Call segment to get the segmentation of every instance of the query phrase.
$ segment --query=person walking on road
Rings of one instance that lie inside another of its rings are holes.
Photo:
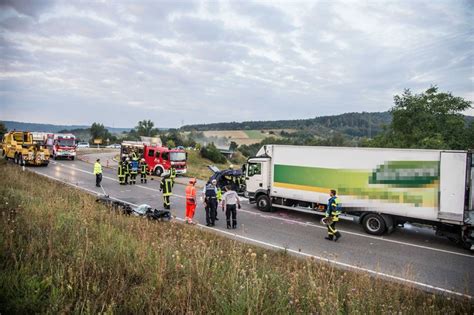
[[[341,204],[337,195],[336,190],[330,190],[330,197],[328,201],[327,209],[325,215],[324,221],[327,226],[328,232],[328,236],[324,239],[337,241],[341,236],[340,232],[338,232],[336,228],[336,224],[339,220],[339,216],[341,212]]]
[[[195,190],[196,179],[192,177],[189,181],[189,183],[186,188],[185,192],[186,196],[186,212],[185,219],[186,223],[192,224],[196,206],[196,188]]]
[[[146,185],[147,181],[147,178],[148,166],[144,158],[142,158],[140,164],[140,181],[143,185],[144,182]]]
[[[215,221],[217,209],[217,189],[215,185],[217,182],[215,179],[205,187],[203,193],[204,191],[204,202],[206,214],[206,225],[209,226],[213,226],[215,225]]]
[[[225,209],[227,225],[227,229],[235,229],[237,226],[237,217],[236,219],[237,211],[237,205],[239,210],[241,207],[240,200],[236,191],[232,190],[231,184],[225,187],[226,191],[222,197],[222,212]],[[231,224],[231,216],[232,218],[232,227]]]
[[[172,194],[172,180],[169,175],[168,173],[167,175],[163,176],[160,185],[160,189],[163,193],[163,199],[164,209],[165,209],[169,210],[170,208],[171,203],[170,202],[170,198]]]
[[[96,187],[101,187],[102,175],[102,167],[100,163],[100,159],[97,159],[94,165],[94,172],[93,172],[96,177]]]

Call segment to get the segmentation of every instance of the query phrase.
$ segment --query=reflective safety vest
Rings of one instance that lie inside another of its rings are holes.
[[[141,174],[147,174],[148,168],[148,164],[147,166],[146,162],[142,162],[141,167]]]
[[[136,160],[132,160],[132,162],[130,164],[130,173],[133,174],[137,174],[138,170],[138,161]]]
[[[195,204],[196,202],[196,190],[194,185],[189,184],[186,188],[185,190],[186,196],[186,203],[189,204]]]
[[[95,162],[94,167],[94,175],[101,174],[102,172],[102,167],[100,163],[99,162]]]
[[[161,181],[161,182],[160,186],[163,192],[163,196],[171,196],[172,194],[172,179],[168,177],[164,177]]]
[[[217,192],[216,196],[219,203],[222,199],[222,192],[221,188],[217,188]]]
[[[118,167],[118,177],[124,177],[125,175],[125,170],[121,162],[120,164],[119,162]]]
[[[170,167],[170,178],[174,180],[174,179],[176,176],[176,169],[172,167],[171,169]]]
[[[338,197],[337,196],[333,196],[335,197],[331,197],[328,201],[328,204],[327,209],[325,213],[325,217],[332,217],[332,221],[335,222],[339,221],[339,217],[338,217],[341,213],[341,204]]]

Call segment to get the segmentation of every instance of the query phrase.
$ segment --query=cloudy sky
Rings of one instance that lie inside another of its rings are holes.
[[[400,94],[406,87],[418,92],[436,83],[442,91],[450,91],[469,100],[474,100],[474,2],[466,0],[390,1],[205,1],[84,1],[0,0],[0,119],[61,124],[89,124],[95,121],[117,127],[133,127],[139,119],[152,119],[158,127],[175,127],[185,124],[231,121],[305,118],[358,111],[383,111],[391,108],[394,94]]]

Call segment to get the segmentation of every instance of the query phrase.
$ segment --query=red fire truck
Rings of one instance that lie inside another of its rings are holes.
[[[140,159],[143,157],[148,165],[150,173],[160,176],[164,173],[168,173],[171,167],[175,168],[177,174],[186,174],[187,169],[186,165],[187,155],[184,149],[169,149],[169,148],[157,145],[149,144],[137,141],[124,141],[121,146],[121,159],[128,157],[132,158],[132,152],[135,152]]]

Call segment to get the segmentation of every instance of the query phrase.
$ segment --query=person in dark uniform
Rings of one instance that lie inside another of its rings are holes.
[[[324,239],[337,241],[341,236],[340,232],[336,228],[336,224],[339,220],[339,216],[341,212],[341,204],[336,194],[337,194],[336,190],[331,190],[330,193],[330,199],[329,197],[327,208],[324,219],[327,226],[328,232],[328,236]]]
[[[215,224],[216,215],[217,209],[217,189],[215,185],[211,181],[204,189],[204,200],[206,215],[206,225],[209,226],[214,226]],[[215,181],[214,179],[213,182]]]
[[[146,185],[147,181],[147,178],[148,166],[144,158],[142,158],[140,164],[140,180],[142,184],[145,183]]]

